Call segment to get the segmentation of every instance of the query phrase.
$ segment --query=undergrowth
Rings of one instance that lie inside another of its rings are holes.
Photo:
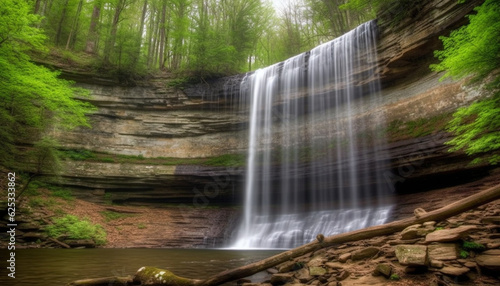
[[[106,239],[107,235],[105,231],[102,226],[98,224],[94,224],[87,219],[81,219],[73,215],[65,215],[65,216],[58,218],[53,219],[53,224],[46,227],[46,231],[49,236],[54,238],[58,238],[64,236],[70,239],[90,239],[94,241],[97,245],[102,245],[106,243]]]

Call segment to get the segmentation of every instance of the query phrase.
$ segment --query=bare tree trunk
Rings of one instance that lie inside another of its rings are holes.
[[[78,6],[74,21],[69,35],[67,41],[65,49],[68,50],[72,41],[73,35],[76,34],[77,30],[78,23],[82,8],[83,2],[83,0],[80,0]]]
[[[39,10],[40,10],[41,0],[35,0],[34,10],[34,14],[38,14]]]
[[[110,58],[113,52],[115,43],[116,41],[116,36],[118,29],[118,25],[120,21],[121,12],[125,9],[126,4],[127,0],[118,0],[113,18],[111,27],[111,31],[108,39],[106,42],[104,50],[103,61],[104,63],[108,63],[110,62]]]
[[[157,15],[156,18],[154,31],[153,38],[154,38],[153,43],[153,50],[152,67],[155,68],[157,67],[158,60],[159,40],[157,35],[159,34],[160,24],[161,17]]]
[[[150,10],[149,23],[149,27],[148,48],[147,61],[147,65],[148,69],[153,67],[154,58],[153,60],[154,54],[155,42],[156,36],[155,38],[156,33],[155,29],[156,29],[155,23],[156,24],[155,18],[156,10],[156,8],[154,2],[153,2]]]
[[[58,45],[62,32],[62,27],[66,16],[67,8],[69,0],[65,0],[65,1],[62,12],[57,29],[57,31],[55,39],[55,44]]]
[[[146,16],[148,4],[148,0],[144,0],[143,8],[142,12],[141,21],[137,38],[137,42],[136,44],[137,46],[132,61],[132,68],[133,66],[134,68],[138,61],[140,56],[140,52],[142,44],[143,35],[144,31],[144,27]]]
[[[484,191],[475,194],[439,209],[406,219],[350,232],[327,237],[322,241],[314,241],[296,248],[278,254],[254,263],[220,273],[213,276],[205,280],[190,280],[194,286],[214,286],[246,277],[265,270],[305,254],[313,252],[326,247],[353,241],[368,239],[379,236],[388,235],[401,231],[410,226],[416,224],[420,224],[429,221],[440,221],[480,206],[487,203],[500,199],[500,184]],[[174,278],[168,285],[172,286],[179,285]],[[184,283],[186,278],[178,277],[180,282]],[[83,285],[81,284],[69,284],[72,285]],[[88,285],[98,285],[96,284],[85,284]]]
[[[87,37],[87,41],[86,45],[85,52],[93,54],[97,53],[96,52],[97,41],[98,37],[97,24],[99,20],[101,8],[101,4],[100,1],[96,1],[94,5],[92,14],[91,19],[88,36]]]
[[[158,53],[159,55],[159,66],[160,70],[164,70],[164,57],[166,38],[166,0],[163,0],[162,3],[161,13],[160,32],[160,36],[159,34],[160,40],[160,44]]]

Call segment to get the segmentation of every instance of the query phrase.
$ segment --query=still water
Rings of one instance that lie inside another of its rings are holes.
[[[4,250],[0,251],[1,262],[0,277],[0,285],[13,286],[30,286],[65,285],[72,281],[81,279],[114,276],[122,276],[133,275],[141,266],[152,266],[169,270],[178,275],[190,278],[202,279],[226,270],[251,263],[281,252],[276,250],[218,250],[196,249],[78,249],[74,250],[58,249],[26,249],[24,250],[16,250],[16,279],[9,278],[7,274],[6,263],[8,252]]]

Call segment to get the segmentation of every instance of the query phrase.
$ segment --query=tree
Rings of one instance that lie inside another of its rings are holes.
[[[110,33],[105,44],[103,58],[103,64],[106,65],[110,63],[110,59],[112,55],[115,46],[118,29],[118,25],[120,22],[122,13],[128,4],[128,0],[116,0],[114,3],[114,12],[110,28]]]
[[[172,2],[174,6],[173,8],[174,12],[172,15],[173,19],[173,23],[172,23],[175,28],[172,32],[173,43],[172,50],[172,58],[170,64],[170,69],[175,70],[180,69],[184,58],[186,57],[186,53],[187,51],[185,43],[187,39],[188,35],[189,25],[189,20],[188,15],[190,11],[191,0],[176,0]]]
[[[92,54],[95,54],[97,51],[97,43],[99,35],[97,27],[99,21],[101,9],[102,4],[100,0],[95,0],[91,17],[87,39],[86,43],[85,52]]]
[[[30,175],[51,172],[56,164],[52,147],[56,145],[54,140],[50,138],[49,131],[53,128],[71,129],[80,126],[89,126],[85,115],[93,110],[90,104],[77,100],[75,96],[85,96],[85,91],[71,87],[72,83],[58,78],[58,73],[51,71],[44,67],[33,64],[25,52],[35,50],[42,51],[45,37],[36,26],[41,18],[29,12],[33,9],[23,0],[4,0],[0,9],[0,91],[0,118],[2,125],[0,132],[0,139],[4,147],[0,149],[0,160],[4,166],[17,171],[27,171]]]
[[[435,52],[435,55],[441,62],[430,67],[435,71],[447,71],[442,78],[451,77],[457,79],[472,75],[474,81],[483,80],[500,66],[500,2],[496,0],[486,0],[482,5],[475,8],[476,14],[470,15],[468,24],[452,32],[449,37],[442,37],[444,49]],[[454,115],[448,126],[448,130],[456,136],[446,144],[453,146],[450,151],[464,150],[469,155],[480,154],[488,152],[494,152],[488,157],[490,164],[497,164],[500,160],[500,155],[496,153],[500,148],[500,76],[497,72],[489,86],[493,93],[492,97],[459,109]]]
[[[67,41],[66,45],[66,49],[67,51],[70,47],[70,45],[74,44],[74,38],[76,38],[76,34],[78,30],[78,25],[83,3],[83,0],[80,0],[78,6],[76,14],[74,20],[73,18],[73,22]]]

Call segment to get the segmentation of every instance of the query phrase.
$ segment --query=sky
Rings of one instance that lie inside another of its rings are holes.
[[[281,11],[287,4],[291,2],[295,2],[297,0],[267,0],[265,1],[271,2],[273,6],[277,12]]]
[[[279,11],[284,7],[285,3],[283,2],[287,2],[290,0],[268,0],[266,1],[272,2],[273,6],[274,7],[276,11]]]

